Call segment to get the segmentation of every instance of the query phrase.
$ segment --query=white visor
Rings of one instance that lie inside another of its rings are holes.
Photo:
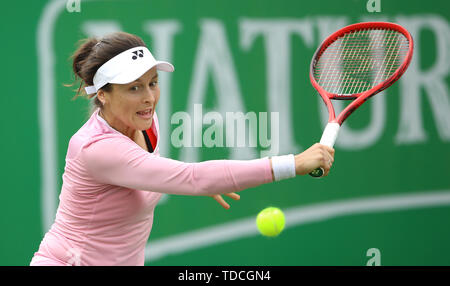
[[[121,53],[112,58],[100,67],[95,74],[93,81],[94,85],[85,87],[86,93],[91,94],[97,93],[97,91],[108,83],[125,84],[136,80],[149,70],[156,66],[157,70],[169,72],[173,72],[174,68],[172,64],[164,61],[157,61],[146,47],[140,46],[132,48]]]

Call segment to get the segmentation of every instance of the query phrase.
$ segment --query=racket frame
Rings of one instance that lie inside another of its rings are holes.
[[[370,97],[382,91],[390,86],[401,77],[408,67],[411,61],[414,47],[412,36],[407,30],[398,24],[386,22],[365,22],[361,23],[358,23],[347,26],[335,32],[325,39],[315,52],[310,65],[310,80],[313,86],[318,92],[322,98],[328,110],[329,114],[328,123],[335,122],[341,125],[347,117]],[[388,79],[361,93],[340,95],[328,92],[319,85],[314,77],[314,68],[320,57],[326,49],[329,46],[340,37],[350,32],[374,28],[379,29],[386,29],[398,31],[405,36],[409,43],[408,52],[402,64],[397,69]],[[332,104],[331,99],[344,100],[355,99],[336,117],[335,112]]]
[[[342,124],[346,119],[351,114],[369,98],[389,87],[401,77],[409,66],[412,58],[414,47],[413,39],[410,33],[403,27],[397,24],[388,22],[363,22],[349,25],[335,32],[326,38],[314,53],[310,66],[310,80],[313,86],[317,91],[323,100],[328,110],[328,123],[323,132],[320,143],[330,147],[333,147],[338,135],[339,129]],[[328,47],[340,37],[348,33],[368,29],[381,29],[394,30],[404,35],[409,43],[408,51],[403,62],[391,76],[382,82],[363,92],[354,94],[336,94],[328,92],[318,84],[314,76],[314,68],[320,57]],[[331,99],[338,100],[348,100],[353,99],[353,101],[341,111],[337,118],[332,104]],[[322,177],[324,173],[323,168],[318,168],[309,174],[314,177]]]

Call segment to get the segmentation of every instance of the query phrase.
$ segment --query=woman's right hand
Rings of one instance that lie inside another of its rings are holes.
[[[324,169],[324,175],[322,176],[327,176],[332,165],[334,161],[334,154],[335,152],[333,148],[317,143],[306,150],[305,151],[294,156],[295,157],[296,173],[298,175],[303,175],[308,174],[312,171],[320,167]]]

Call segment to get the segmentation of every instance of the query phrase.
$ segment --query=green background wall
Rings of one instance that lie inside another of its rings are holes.
[[[367,251],[372,248],[379,249],[381,265],[450,265],[450,178],[450,97],[449,90],[450,50],[450,4],[446,1],[380,0],[381,12],[369,13],[364,0],[326,1],[234,1],[81,1],[81,12],[68,13],[65,1],[9,1],[2,3],[1,31],[2,35],[1,71],[2,87],[1,151],[2,204],[0,220],[0,265],[28,265],[55,213],[69,139],[82,125],[88,116],[89,102],[83,98],[72,100],[73,90],[62,85],[73,82],[70,59],[79,39],[120,29],[141,36],[157,57],[171,61],[177,70],[171,75],[161,75],[162,98],[157,110],[165,142],[161,147],[163,155],[182,160],[245,159],[260,157],[264,150],[259,141],[257,148],[175,148],[169,137],[178,124],[169,123],[175,112],[192,110],[194,104],[203,104],[203,115],[210,111],[231,112],[280,112],[279,154],[300,152],[319,140],[324,126],[322,104],[311,85],[308,76],[310,58],[323,38],[340,27],[356,22],[372,20],[385,20],[402,24],[411,32],[415,40],[415,54],[409,70],[399,82],[379,96],[375,97],[348,119],[336,145],[335,163],[329,177],[319,180],[304,176],[243,191],[239,202],[231,202],[231,210],[224,210],[210,197],[165,196],[155,211],[155,221],[149,241],[147,265],[365,265],[372,257]],[[268,206],[278,206],[287,213],[287,228],[279,237],[270,239],[258,235],[253,221],[260,210]]]

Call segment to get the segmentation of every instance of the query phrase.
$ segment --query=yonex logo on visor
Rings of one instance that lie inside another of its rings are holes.
[[[143,51],[144,50],[140,50],[136,51],[132,51],[134,52],[132,53],[136,55],[133,55],[132,59],[135,60],[137,59],[137,56],[142,57],[144,56]]]
[[[109,60],[100,67],[95,74],[93,80],[94,85],[85,87],[86,93],[91,94],[97,93],[97,91],[108,83],[123,84],[129,83],[139,78],[146,72],[155,66],[159,70],[170,72],[174,70],[173,64],[163,61],[157,61],[146,47],[141,46],[129,49],[117,55]]]

